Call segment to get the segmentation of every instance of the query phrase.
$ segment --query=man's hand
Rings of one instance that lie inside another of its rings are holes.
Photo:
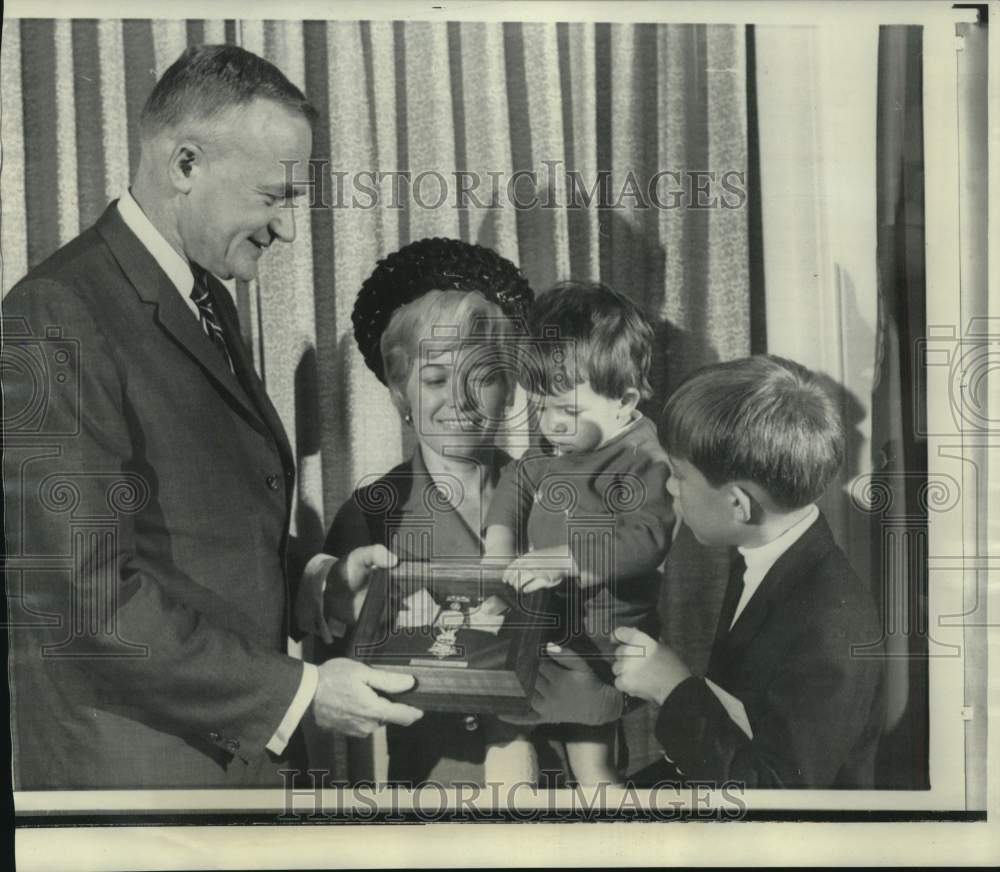
[[[621,644],[615,649],[615,661],[611,669],[616,676],[615,687],[627,694],[661,705],[677,685],[693,674],[670,647],[659,643],[638,629],[627,627],[618,627],[613,634]]]
[[[502,578],[505,583],[526,594],[542,589],[556,587],[575,572],[572,559],[564,549],[545,548],[532,551],[510,562],[503,574]]]
[[[423,711],[409,705],[393,702],[375,692],[400,693],[412,688],[415,680],[413,676],[373,669],[364,664],[346,659],[332,659],[319,666],[319,681],[313,701],[313,713],[317,724],[322,728],[336,730],[350,736],[365,737],[385,723],[408,726],[423,716]]]
[[[503,720],[520,724],[551,723],[573,723],[598,725],[617,720],[624,712],[624,697],[618,690],[602,681],[593,671],[584,658],[574,652],[549,643],[541,662],[532,700],[533,713],[525,716],[501,716]]]

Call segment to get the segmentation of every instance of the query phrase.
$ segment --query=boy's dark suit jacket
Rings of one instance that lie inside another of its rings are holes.
[[[4,473],[11,633],[14,769],[20,789],[242,786],[277,782],[277,764],[264,747],[284,716],[301,680],[302,664],[285,655],[289,595],[285,567],[294,466],[284,431],[241,343],[235,308],[222,285],[209,281],[217,312],[230,340],[235,376],[156,261],[123,222],[113,202],[98,222],[29,273],[4,300],[6,356],[3,385],[9,410],[22,410],[6,434]]]
[[[730,631],[728,627],[740,590],[731,580],[706,676],[743,703],[753,732],[752,742],[729,718],[719,700],[702,679],[691,677],[677,686],[659,710],[655,734],[677,771],[671,777],[688,781],[739,782],[750,788],[872,788],[875,756],[883,719],[881,632],[872,599],[834,539],[822,514],[772,567]],[[646,783],[652,773],[648,771],[635,782]]]

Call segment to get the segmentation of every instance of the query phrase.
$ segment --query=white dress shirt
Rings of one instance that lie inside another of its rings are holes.
[[[739,547],[738,550],[745,560],[746,566],[743,591],[735,611],[730,627],[734,626],[738,618],[760,586],[770,569],[777,561],[809,528],[819,516],[819,509],[814,504],[809,506],[809,511],[796,523],[776,538],[766,544],[752,548]]]
[[[191,298],[194,282],[194,277],[189,262],[172,247],[146,216],[130,191],[125,191],[118,200],[118,211],[124,222],[153,256],[157,263],[170,279],[193,314],[200,322],[200,313],[197,306]]]
[[[195,280],[189,263],[166,240],[144,213],[130,191],[125,191],[118,201],[118,210],[123,221],[150,253],[171,281],[196,319],[200,322],[200,313],[191,296]],[[298,689],[282,721],[266,745],[267,750],[275,754],[281,754],[312,701],[318,685],[318,669],[314,664],[303,663],[303,672]]]
[[[811,505],[808,512],[798,521],[775,539],[761,546],[753,548],[738,548],[746,563],[746,569],[744,573],[744,587],[729,628],[734,626],[739,616],[744,610],[770,570],[777,561],[809,528],[819,516],[819,510],[815,505]],[[722,704],[730,718],[749,738],[753,739],[753,731],[743,704],[740,700],[711,680],[706,677],[705,682]]]

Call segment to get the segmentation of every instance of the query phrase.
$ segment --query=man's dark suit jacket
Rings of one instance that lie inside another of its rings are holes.
[[[8,591],[11,615],[12,717],[16,785],[19,789],[242,786],[280,783],[266,745],[284,716],[300,683],[303,665],[285,654],[289,597],[285,568],[294,466],[288,441],[240,340],[236,310],[221,283],[209,280],[217,313],[229,340],[236,376],[153,257],[123,222],[113,202],[98,222],[29,273],[4,299],[5,357],[3,388],[10,417],[4,459]]]
[[[752,741],[731,720],[717,697],[701,678],[690,677],[677,686],[660,708],[655,733],[683,781],[738,782],[749,788],[873,788],[875,755],[884,717],[880,627],[869,591],[861,584],[821,515],[772,567],[730,631],[726,615],[732,616],[740,590],[731,580],[706,676],[743,703],[753,732]]]

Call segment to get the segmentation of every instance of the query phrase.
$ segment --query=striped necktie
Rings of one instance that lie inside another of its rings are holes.
[[[191,298],[196,305],[200,315],[200,322],[208,337],[224,356],[230,371],[234,371],[231,357],[229,353],[223,329],[216,315],[207,283],[207,276],[199,267],[193,266],[192,271],[195,279],[191,294]]]

